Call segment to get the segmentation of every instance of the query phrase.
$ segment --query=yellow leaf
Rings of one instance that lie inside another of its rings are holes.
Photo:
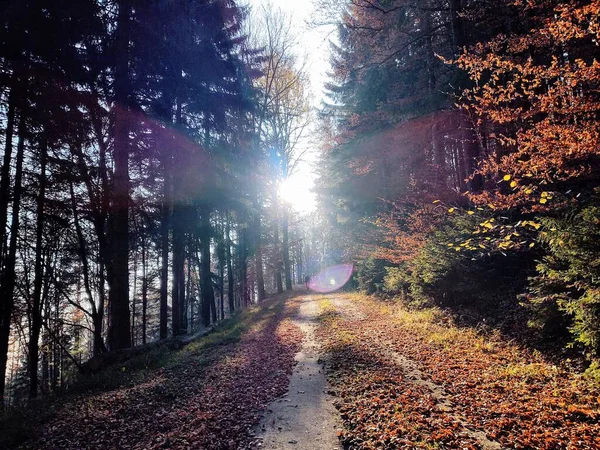
[[[448,211],[450,213],[454,213],[455,209],[456,208],[449,208]]]
[[[529,248],[531,248],[535,246],[535,243],[533,242],[529,244]]]
[[[433,204],[439,203],[441,201],[439,200],[435,200],[434,199]]]
[[[517,182],[513,180],[510,184],[511,189],[512,188],[515,188],[517,186]]]
[[[542,204],[546,204],[547,203],[547,199],[545,198],[541,198],[539,202]]]
[[[470,215],[474,215],[474,212],[472,211],[468,211],[467,214]]]
[[[508,174],[504,176],[503,179],[505,181],[509,181],[511,179],[511,175],[508,175]]]
[[[530,189],[528,189],[524,192],[528,195],[531,194],[533,191]]]

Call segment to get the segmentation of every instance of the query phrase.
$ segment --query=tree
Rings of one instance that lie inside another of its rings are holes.
[[[264,5],[254,18],[257,27],[261,28],[261,33],[256,35],[255,47],[265,49],[261,70],[263,75],[256,80],[259,98],[259,106],[255,114],[254,123],[257,142],[263,145],[262,151],[270,171],[270,180],[263,181],[270,186],[271,213],[273,222],[273,264],[275,285],[278,292],[283,292],[282,271],[284,275],[286,290],[292,290],[292,279],[289,242],[289,206],[281,203],[279,199],[279,186],[294,172],[304,153],[300,143],[311,120],[308,79],[306,65],[298,55],[296,48],[296,36],[290,31],[292,18],[281,11]],[[257,256],[262,259],[262,248],[260,240],[260,219],[254,224],[258,235]],[[262,276],[262,261],[257,260],[257,269],[260,287]],[[281,229],[283,239],[280,244],[279,234]]]

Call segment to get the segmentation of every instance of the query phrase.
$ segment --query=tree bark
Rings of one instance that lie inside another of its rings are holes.
[[[21,113],[18,132],[19,138],[17,146],[16,167],[13,195],[13,200],[12,215],[8,253],[5,263],[4,270],[0,287],[0,303],[2,307],[0,319],[0,406],[3,405],[5,386],[5,377],[7,362],[11,320],[14,303],[15,273],[17,242],[17,238],[20,224],[19,220],[22,189],[22,180],[25,139],[25,116]]]
[[[142,343],[144,346],[147,342],[147,304],[148,282],[147,270],[146,243],[146,239],[143,235],[142,242],[142,305]]]
[[[175,194],[174,199],[172,222],[173,238],[172,289],[172,331],[174,336],[181,335],[181,306],[182,306],[180,289],[182,280],[184,276],[184,261],[185,257],[184,252],[183,220],[181,208],[178,197]],[[175,181],[175,185],[179,184]]]
[[[6,123],[5,146],[2,169],[0,184],[0,261],[5,253],[6,226],[9,202],[10,200],[10,168],[12,156],[14,127],[15,107],[15,87],[12,87],[9,95],[7,116]],[[3,306],[0,303],[0,312]]]
[[[169,259],[169,234],[171,218],[171,211],[170,162],[167,148],[163,148],[163,170],[164,174],[163,187],[163,193],[161,217],[161,259],[160,292],[159,336],[161,340],[166,339],[168,334],[168,281]]]
[[[240,230],[239,241],[239,247],[238,256],[239,260],[240,282],[240,295],[239,299],[240,305],[246,306],[248,305],[247,284],[247,257],[248,253],[247,248],[248,228],[244,228]]]
[[[232,264],[231,245],[231,221],[230,216],[228,211],[226,214],[226,251],[227,267],[228,289],[228,298],[229,314],[233,313],[235,309],[234,282],[233,268]],[[263,281],[263,290],[264,288],[264,279]]]
[[[212,282],[211,264],[210,243],[211,228],[210,219],[210,208],[206,205],[202,205],[200,209],[201,217],[200,235],[201,257],[201,274],[202,312],[202,324],[206,327],[210,326],[212,314],[213,321],[216,321],[216,313],[214,293]]]
[[[289,245],[289,211],[288,206],[284,205],[282,226],[283,250],[283,257],[285,280],[286,290],[291,291],[293,287],[291,269]]]
[[[283,293],[282,276],[282,260],[281,262],[282,256],[280,247],[279,228],[279,217],[278,210],[277,193],[274,188],[273,197],[274,227],[273,239],[274,253],[274,279],[276,287],[277,293]]]
[[[37,200],[36,237],[35,263],[34,274],[34,290],[31,311],[32,316],[29,345],[29,398],[36,398],[38,393],[38,374],[39,352],[39,340],[42,323],[42,290],[44,273],[43,266],[43,253],[42,249],[44,232],[44,216],[46,185],[47,140],[44,138],[40,146],[40,166],[39,191]]]
[[[110,293],[110,326],[108,336],[111,350],[131,347],[129,296],[129,229],[128,225],[129,199],[129,126],[128,122],[129,102],[129,25],[131,8],[128,0],[120,0],[116,36],[115,97],[114,168],[112,234],[112,283]]]

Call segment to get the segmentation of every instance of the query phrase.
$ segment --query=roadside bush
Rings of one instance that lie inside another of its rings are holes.
[[[470,252],[456,251],[454,247],[448,244],[464,241],[470,234],[475,221],[469,217],[450,217],[439,229],[430,236],[416,257],[406,262],[404,270],[408,287],[409,294],[417,304],[436,303],[454,302],[455,294],[459,296],[469,288],[461,282],[471,259]]]
[[[571,212],[560,218],[546,218],[541,220],[544,229],[540,234],[540,240],[547,246],[548,254],[537,264],[537,274],[531,277],[525,304],[533,311],[534,315],[531,325],[544,330],[562,326],[567,326],[572,336],[574,344],[582,345],[590,357],[600,357],[600,209],[599,205],[600,198],[597,197],[584,208]]]
[[[383,292],[383,281],[386,273],[384,260],[370,256],[359,266],[355,276],[358,290],[370,295]]]
[[[383,280],[383,289],[386,294],[394,295],[402,293],[407,293],[409,286],[407,280],[405,271],[400,267],[385,267],[385,274]]]

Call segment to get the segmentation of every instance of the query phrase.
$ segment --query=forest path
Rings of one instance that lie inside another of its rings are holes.
[[[321,355],[320,346],[315,334],[318,324],[317,320],[320,309],[314,296],[305,296],[300,301],[300,306],[294,323],[302,329],[304,336],[301,349],[295,356],[296,364],[290,382],[287,394],[269,405],[257,430],[257,435],[262,438],[262,449],[293,449],[312,450],[341,449],[336,430],[341,426],[337,412],[332,403],[332,397],[327,394],[328,384],[320,359]]]

